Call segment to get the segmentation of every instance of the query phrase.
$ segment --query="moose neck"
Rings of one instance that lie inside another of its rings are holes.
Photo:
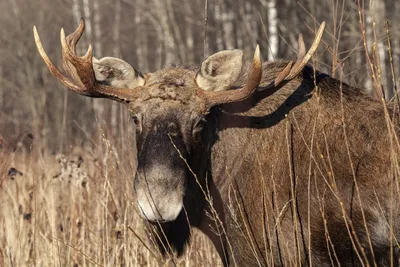
[[[311,67],[307,68],[303,74],[308,80],[301,77],[292,81],[276,91],[262,91],[263,84],[269,84],[275,75],[285,66],[286,62],[270,65],[266,64],[262,82],[257,92],[247,100],[238,103],[228,104],[212,109],[211,114],[216,121],[214,132],[215,136],[209,138],[213,141],[210,153],[210,171],[212,179],[209,183],[211,196],[213,200],[213,204],[227,232],[232,222],[232,213],[236,206],[240,205],[238,198],[243,197],[247,199],[247,195],[239,196],[232,193],[238,187],[250,187],[253,182],[247,179],[254,179],[254,169],[264,169],[265,166],[259,166],[266,160],[261,158],[271,145],[271,142],[284,143],[285,131],[285,124],[279,123],[286,118],[286,114],[299,108],[310,99],[314,86],[314,81]],[[210,237],[225,264],[235,261],[231,256],[236,253],[230,250],[226,237],[217,236],[212,233],[208,233],[206,229],[211,222],[206,221],[202,230]],[[256,188],[246,191],[259,196]],[[272,155],[273,151],[268,152],[270,157],[279,157],[279,155]],[[231,255],[227,260],[225,253]],[[265,151],[260,155],[261,150]],[[225,231],[220,228],[220,232]]]
[[[259,264],[256,259],[264,260],[265,252],[264,225],[273,229],[276,224],[273,217],[281,217],[281,212],[293,199],[293,193],[301,200],[296,207],[303,214],[307,214],[307,207],[304,203],[308,196],[307,179],[301,179],[307,176],[312,166],[304,159],[305,155],[311,155],[306,144],[312,141],[320,154],[326,157],[327,153],[324,149],[327,143],[334,144],[329,147],[331,155],[343,153],[346,149],[342,143],[344,137],[343,124],[345,119],[348,136],[355,136],[350,141],[349,146],[357,150],[357,154],[352,154],[352,161],[360,167],[357,171],[357,178],[360,183],[366,183],[373,188],[380,188],[381,179],[370,179],[386,172],[385,168],[372,172],[370,168],[361,166],[369,156],[375,165],[387,167],[389,161],[383,151],[388,146],[384,138],[379,139],[375,129],[384,129],[384,123],[369,117],[377,118],[382,115],[379,101],[373,101],[358,90],[320,73],[314,76],[312,69],[308,66],[301,75],[274,92],[257,91],[251,98],[239,103],[224,105],[215,110],[215,117],[219,119],[216,130],[217,136],[211,150],[211,172],[213,181],[221,203],[214,203],[223,207],[222,215],[230,243],[227,247],[230,262],[245,263],[250,266]],[[347,185],[351,183],[353,178],[348,162],[341,161],[343,157],[336,157],[333,165],[339,187],[347,197],[351,198],[352,192]],[[274,258],[280,260],[279,244],[272,229],[270,233],[272,243],[268,245]],[[269,72],[280,68],[272,65],[264,74],[261,86],[270,82]],[[279,234],[282,240],[291,240],[292,232],[284,232]],[[315,191],[325,187],[324,180],[320,176]],[[320,219],[320,212],[316,209],[313,214],[315,220]],[[354,113],[354,108],[362,106],[364,112]],[[338,111],[341,107],[346,117],[342,118]],[[332,214],[336,214],[336,206],[330,206]],[[306,227],[304,219],[299,227]],[[290,191],[292,182],[296,190]],[[315,159],[321,166],[323,160]],[[321,222],[311,221],[314,226]],[[370,140],[380,140],[372,144]],[[292,216],[286,215],[288,222]],[[252,244],[247,247],[242,244]],[[363,122],[361,129],[359,122]]]
[[[264,71],[262,80],[258,89],[251,97],[242,102],[226,104],[214,110],[212,110],[217,121],[215,131],[217,135],[211,139],[215,141],[211,149],[211,165],[213,169],[213,180],[218,189],[223,189],[225,184],[230,180],[220,173],[216,176],[214,169],[224,168],[231,169],[238,165],[243,155],[248,149],[253,150],[257,149],[251,144],[254,139],[260,146],[268,140],[260,139],[268,136],[277,140],[275,134],[276,126],[290,114],[294,110],[302,110],[306,109],[310,106],[309,101],[313,96],[315,92],[315,83],[318,83],[328,75],[318,73],[314,76],[314,70],[310,67],[306,67],[301,75],[283,86],[275,89],[264,91],[263,87],[271,82],[276,75],[286,66],[287,62],[283,62],[265,63],[263,67]],[[239,84],[245,82],[239,80]]]

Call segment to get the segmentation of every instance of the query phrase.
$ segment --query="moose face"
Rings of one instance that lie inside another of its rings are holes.
[[[96,79],[101,84],[120,88],[124,86],[137,88],[137,96],[134,100],[127,103],[132,116],[132,120],[136,127],[137,152],[138,166],[134,181],[138,207],[142,216],[152,222],[167,222],[174,221],[183,210],[183,207],[194,201],[193,197],[200,188],[194,181],[196,178],[201,185],[204,181],[204,172],[207,156],[202,156],[209,147],[209,143],[203,131],[206,121],[205,117],[208,112],[207,104],[203,98],[203,92],[224,90],[236,81],[242,70],[243,53],[239,50],[232,50],[217,53],[206,60],[199,71],[192,70],[179,67],[169,67],[156,72],[143,75],[123,60],[112,58],[94,59],[93,66]]]
[[[138,207],[143,217],[150,221],[165,222],[174,221],[183,210],[185,196],[188,192],[188,183],[195,179],[191,171],[196,171],[199,161],[198,157],[207,146],[206,143],[202,143],[202,132],[205,120],[204,115],[195,105],[198,100],[195,93],[195,73],[181,68],[175,68],[161,71],[148,75],[141,99],[130,104],[130,110],[132,114],[132,119],[136,127],[137,154],[138,164],[137,171],[134,181],[134,187],[136,192]]]
[[[105,58],[93,61],[93,67],[97,81],[110,86],[123,86],[139,88],[136,98],[127,104],[132,115],[132,120],[136,127],[137,155],[138,165],[134,183],[138,207],[143,218],[149,221],[166,223],[175,220],[183,210],[183,206],[187,207],[194,199],[200,189],[195,180],[204,185],[204,169],[208,157],[204,155],[209,146],[209,141],[203,129],[207,128],[206,117],[208,108],[202,97],[202,92],[224,90],[231,86],[238,78],[242,70],[243,52],[238,50],[220,52],[210,57],[202,64],[202,68],[198,71],[177,67],[166,68],[156,72],[143,75],[127,63],[119,59]]]

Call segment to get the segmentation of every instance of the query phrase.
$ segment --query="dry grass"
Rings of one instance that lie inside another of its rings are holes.
[[[161,258],[146,236],[142,221],[137,213],[133,189],[133,176],[135,167],[129,159],[121,162],[115,149],[107,141],[93,149],[74,148],[68,155],[44,153],[35,150],[29,153],[18,150],[11,153],[7,151],[0,152],[0,177],[1,181],[0,196],[1,209],[0,216],[0,248],[1,266],[170,266],[175,264],[179,266],[218,266],[220,261],[211,244],[205,236],[195,230],[191,243],[183,257],[174,260],[170,259],[156,260]]]

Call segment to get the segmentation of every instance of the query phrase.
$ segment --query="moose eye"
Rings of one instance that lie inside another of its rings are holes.
[[[193,130],[193,135],[196,135],[201,132],[206,122],[207,121],[203,118],[199,119],[194,125]]]
[[[134,124],[135,124],[136,130],[139,134],[141,132],[142,126],[141,128],[141,123],[138,117],[139,116],[134,115],[131,117]]]
[[[133,116],[131,117],[133,122],[134,122],[135,125],[138,125],[139,124],[139,120],[137,116]]]

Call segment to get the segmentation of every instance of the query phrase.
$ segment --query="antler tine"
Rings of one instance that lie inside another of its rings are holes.
[[[285,68],[281,71],[275,79],[274,81],[274,85],[275,87],[288,77],[291,72],[293,64],[293,62],[289,62]],[[305,46],[302,34],[300,34],[298,38],[298,49],[297,62],[300,62],[305,57],[306,53]]]
[[[85,28],[85,26],[83,18],[81,18],[78,26],[76,30],[72,33],[67,36],[66,40],[71,49],[71,51],[75,53],[76,45],[80,39],[82,35]]]
[[[49,69],[53,76],[55,76],[62,84],[71,89],[75,91],[79,91],[80,89],[77,85],[71,82],[65,75],[61,73],[57,67],[52,63],[44,49],[40,39],[39,35],[35,26],[33,28],[34,33],[34,37],[37,48],[40,55],[44,61],[48,69]]]
[[[68,77],[64,74],[60,72],[58,68],[53,64],[44,50],[39,36],[35,26],[34,29],[34,36],[37,48],[46,65],[52,74],[62,83],[69,88],[78,93],[85,96],[107,98],[126,103],[138,97],[140,87],[134,88],[117,88],[101,84],[96,81],[92,64],[92,47],[90,45],[86,54],[82,56],[77,56],[75,51],[76,45],[83,33],[84,29],[84,20],[81,18],[78,28],[71,34],[66,37],[63,29],[61,29],[60,36],[62,47],[63,66]]]
[[[275,79],[274,82],[267,86],[264,90],[272,87],[276,87],[285,80],[288,81],[292,79],[298,75],[303,69],[317,49],[320,43],[325,27],[325,21],[321,23],[321,24],[311,47],[307,53],[305,51],[305,46],[302,34],[299,35],[298,42],[298,54],[297,59],[295,63],[289,62],[287,66],[281,71]]]
[[[75,54],[71,48],[75,48],[75,44],[73,42],[69,44],[67,38],[65,37],[65,33],[63,28],[62,27],[60,34],[60,38],[62,46],[63,55],[74,65],[79,63],[82,64],[86,62],[91,63],[92,59],[92,47],[93,46],[89,45],[87,53],[83,56],[80,57]],[[67,36],[70,37],[71,35]],[[73,35],[72,38],[74,37]]]
[[[290,73],[291,69],[293,65],[293,62],[289,62],[283,70],[278,74],[273,83],[274,88],[275,87],[279,85]]]
[[[84,85],[84,92],[89,91],[88,88],[92,88],[96,85],[96,81],[94,77],[94,73],[92,67],[92,49],[90,45],[86,54],[86,55],[80,57],[70,50],[76,46],[73,41],[69,45],[67,40],[63,29],[62,27],[60,34],[60,38],[62,46],[63,64],[64,68],[72,77],[77,83]],[[91,92],[87,92],[91,95],[96,93],[95,89]],[[74,40],[73,35],[71,39]]]
[[[77,43],[80,39],[84,31],[85,27],[84,21],[81,17],[79,24],[77,28],[73,33],[69,34],[66,38],[66,42],[68,46],[70,51],[75,54],[76,54],[76,45]],[[82,86],[82,82],[80,80],[75,68],[66,58],[66,54],[64,52],[62,53],[63,61],[63,67],[66,72],[70,74],[75,81]],[[64,29],[61,29],[60,38],[61,39],[61,43],[63,43],[65,34],[63,30]],[[64,51],[64,45],[63,47],[63,51]]]
[[[301,33],[298,38],[298,55],[297,60],[301,60],[306,54],[305,44],[304,43],[303,36]]]
[[[322,22],[318,30],[315,38],[311,47],[307,53],[296,61],[291,70],[289,75],[285,79],[290,80],[297,76],[308,62],[317,49],[321,41],[322,36],[325,28],[325,22],[326,21]],[[299,55],[300,57],[300,53],[304,53],[305,49],[302,47],[305,47],[304,44],[301,34],[299,37]]]

